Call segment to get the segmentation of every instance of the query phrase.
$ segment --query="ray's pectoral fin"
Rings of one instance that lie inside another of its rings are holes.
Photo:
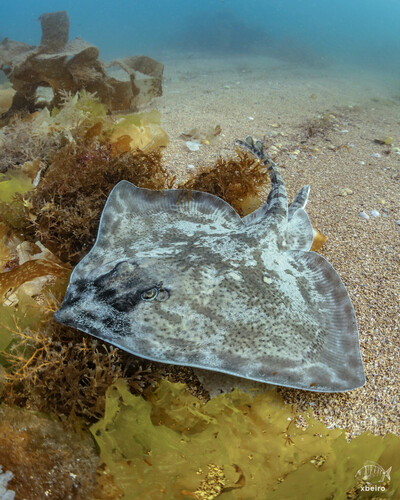
[[[323,332],[318,342],[308,352],[300,369],[303,374],[305,389],[332,392],[351,390],[363,386],[366,382],[360,350],[357,323],[353,306],[347,291],[340,277],[331,264],[318,254],[294,250],[288,252],[303,276],[312,285],[305,294],[306,300],[309,304],[310,314],[317,318]]]
[[[306,211],[302,208],[298,208],[292,215],[288,222],[287,231],[286,242],[288,249],[309,251],[313,242],[313,230],[312,225]]]

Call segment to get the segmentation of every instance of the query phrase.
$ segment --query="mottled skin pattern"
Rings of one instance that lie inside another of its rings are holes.
[[[254,153],[268,168],[271,176],[272,190],[265,205],[242,220],[231,206],[213,195],[194,191],[190,193],[179,190],[154,191],[138,188],[124,180],[115,186],[104,209],[95,246],[74,270],[62,307],[55,315],[57,320],[91,334],[139,356],[158,361],[213,370],[264,382],[314,391],[332,392],[349,390],[365,384],[355,315],[349,296],[339,276],[330,264],[318,254],[309,251],[313,238],[312,226],[304,209],[308,196],[308,185],[301,190],[289,208],[285,187],[276,166],[263,152],[261,144],[249,138],[238,144]]]

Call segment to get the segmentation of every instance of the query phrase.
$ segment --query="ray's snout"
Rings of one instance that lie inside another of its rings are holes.
[[[67,306],[66,308],[64,304],[54,313],[53,317],[56,321],[62,324],[66,325],[70,325],[72,321],[73,317],[73,312],[72,312],[70,307]]]
[[[64,321],[65,311],[61,308],[55,312],[53,316],[55,320],[61,323],[65,322]]]

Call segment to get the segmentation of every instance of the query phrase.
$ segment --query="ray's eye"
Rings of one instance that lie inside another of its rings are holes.
[[[155,287],[141,293],[140,296],[141,300],[147,301],[151,301],[155,299],[158,295],[159,293],[159,289],[156,287]]]
[[[170,292],[166,289],[164,288],[162,283],[159,283],[154,287],[145,291],[143,291],[140,295],[140,299],[144,301],[151,301],[156,300],[160,302],[168,300],[170,296]]]

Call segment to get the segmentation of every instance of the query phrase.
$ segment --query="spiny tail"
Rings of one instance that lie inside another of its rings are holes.
[[[235,144],[248,150],[260,160],[263,164],[267,166],[270,174],[272,188],[268,196],[266,204],[268,208],[268,215],[272,215],[276,217],[280,223],[281,220],[287,221],[288,213],[288,206],[287,195],[284,183],[276,165],[264,150],[262,143],[258,140],[254,142],[253,137],[249,136],[244,140],[246,141],[237,140]]]

